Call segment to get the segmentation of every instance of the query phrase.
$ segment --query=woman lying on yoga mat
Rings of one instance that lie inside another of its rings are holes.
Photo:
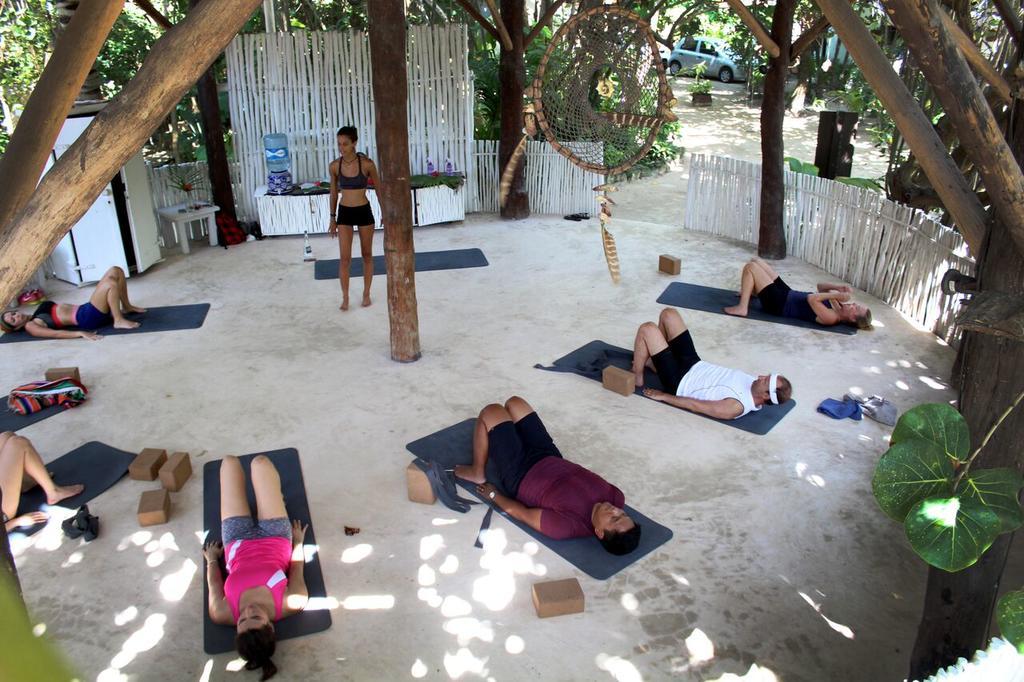
[[[23,488],[26,477],[42,487],[46,495],[48,504],[52,505],[81,493],[85,487],[80,484],[59,486],[54,483],[34,446],[28,439],[10,432],[2,432],[0,436],[0,491],[2,495],[3,520],[8,531],[20,527],[28,527],[48,520],[46,512],[38,511],[15,517]]]
[[[795,318],[827,326],[843,323],[862,329],[871,329],[872,312],[865,306],[851,301],[851,288],[846,285],[818,283],[816,293],[792,290],[771,266],[756,256],[743,266],[741,277],[740,301],[737,305],[724,308],[724,312],[738,316],[746,316],[751,295],[757,295],[765,312],[773,315]]]
[[[363,261],[364,284],[362,306],[371,306],[370,290],[374,273],[372,247],[375,226],[370,204],[366,193],[368,183],[372,182],[379,198],[380,182],[374,162],[354,149],[358,138],[356,129],[350,125],[338,129],[337,138],[340,157],[330,164],[330,195],[329,204],[332,208],[336,207],[337,215],[331,217],[328,231],[331,236],[338,235],[340,252],[339,273],[343,298],[340,308],[343,312],[349,308],[349,277],[352,255],[353,231],[358,230],[361,253]],[[339,189],[341,196],[339,205],[338,200]]]
[[[491,500],[499,509],[547,536],[556,539],[596,536],[607,551],[616,555],[628,554],[638,546],[641,535],[641,527],[623,511],[624,495],[619,489],[584,467],[564,459],[534,409],[522,397],[514,396],[503,405],[491,404],[483,408],[476,422],[473,440],[473,464],[455,466],[455,476],[477,483],[477,491]],[[496,465],[497,487],[485,479],[488,459]]]
[[[81,305],[56,303],[52,301],[42,301],[31,316],[15,310],[5,311],[0,317],[0,329],[7,333],[23,330],[31,336],[52,339],[84,338],[96,341],[101,336],[92,331],[110,325],[116,328],[129,329],[139,327],[140,323],[126,318],[124,313],[145,313],[145,309],[134,306],[129,302],[125,273],[120,267],[114,266],[109,269],[98,283],[88,302]],[[77,326],[76,330],[66,329]]]
[[[213,623],[236,626],[236,647],[249,670],[262,669],[261,681],[271,678],[277,670],[271,659],[277,646],[273,622],[304,610],[309,598],[303,575],[304,561],[302,546],[308,526],[288,520],[278,472],[269,458],[260,454],[251,463],[251,477],[257,505],[257,520],[253,519],[247,500],[245,475],[238,457],[228,456],[223,459],[220,471],[222,542],[210,543],[204,547],[209,591],[208,613]],[[226,547],[227,579],[222,578],[220,562]]]

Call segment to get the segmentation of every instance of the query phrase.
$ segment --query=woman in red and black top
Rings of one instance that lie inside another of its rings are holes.
[[[596,535],[607,551],[619,555],[629,553],[637,547],[641,533],[641,527],[623,511],[624,495],[620,490],[586,468],[564,459],[534,409],[521,397],[512,397],[504,405],[490,404],[479,413],[474,434],[472,465],[456,465],[455,476],[478,483],[477,490],[509,515],[553,539],[564,539]],[[489,460],[495,483],[485,481]]]

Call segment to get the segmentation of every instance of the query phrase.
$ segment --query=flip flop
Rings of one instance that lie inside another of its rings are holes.
[[[99,531],[99,522],[98,517],[91,515],[87,516],[87,530],[84,531],[83,538],[85,542],[90,542],[98,537]]]

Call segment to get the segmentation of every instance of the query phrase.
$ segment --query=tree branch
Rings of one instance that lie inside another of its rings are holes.
[[[506,28],[502,19],[501,14],[494,0],[484,0],[491,12],[494,23],[500,37],[502,44],[507,51],[514,51],[514,44],[509,33]]]
[[[997,95],[1006,103],[1012,103],[1012,98],[1010,86],[991,64],[980,52],[971,37],[967,35],[961,27],[940,7],[939,15],[944,26],[957,45],[968,62],[978,73],[985,80],[990,84]]]
[[[1007,29],[1019,49],[1024,48],[1024,30],[1022,28],[1020,19],[1013,8],[1007,0],[993,0],[997,10],[1007,27]]]
[[[501,38],[496,29],[468,0],[456,0],[457,4],[461,7],[497,41],[501,41]]]
[[[830,23],[826,17],[821,16],[793,42],[790,51],[790,62],[793,62],[829,28]]]
[[[135,4],[139,6],[155,23],[165,29],[170,29],[173,25],[160,11],[155,8],[149,0],[134,0]]]
[[[774,42],[769,33],[760,22],[740,0],[726,0],[730,6],[743,22],[750,29],[754,36],[761,45],[772,58],[778,58],[781,53],[779,46]]]
[[[537,22],[525,38],[524,47],[529,45],[538,37],[545,26],[551,22],[555,13],[567,0],[557,0],[550,5],[545,13]]]

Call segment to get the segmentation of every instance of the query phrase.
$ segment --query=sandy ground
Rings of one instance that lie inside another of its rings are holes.
[[[672,175],[623,188],[623,195],[647,193],[648,211],[619,208],[614,219],[624,281],[611,285],[601,251],[596,220],[578,223],[541,215],[512,225],[480,214],[461,224],[416,230],[418,250],[482,247],[491,264],[486,268],[423,273],[415,278],[423,359],[404,365],[389,360],[386,279],[376,278],[373,307],[340,313],[337,282],[314,280],[299,239],[276,238],[222,250],[196,245],[191,256],[173,255],[129,284],[139,305],[211,302],[205,326],[194,331],[1,346],[0,369],[10,384],[30,380],[52,366],[78,366],[92,393],[87,404],[23,430],[48,460],[94,438],[130,451],[154,447],[192,452],[196,475],[173,499],[173,519],[166,525],[141,530],[133,516],[140,492],[153,486],[125,479],[89,505],[102,521],[102,537],[91,544],[63,539],[54,525],[16,548],[19,571],[33,617],[86,679],[186,680],[257,679],[256,673],[235,673],[234,655],[206,656],[201,643],[202,464],[224,456],[295,446],[300,452],[328,593],[335,625],[325,633],[281,643],[276,658],[282,680],[522,679],[567,680],[710,680],[758,665],[783,680],[902,680],[918,622],[926,569],[871,498],[869,481],[890,429],[871,421],[834,421],[813,411],[819,400],[851,390],[888,395],[901,407],[953,398],[945,383],[953,351],[868,296],[880,328],[849,337],[684,310],[704,357],[754,372],[780,370],[793,380],[798,407],[769,434],[761,438],[637,397],[624,398],[582,378],[533,370],[593,338],[628,346],[638,323],[658,316],[657,296],[672,279],[656,271],[658,253],[680,253],[685,280],[735,287],[738,268],[752,248],[678,229],[683,189],[664,190]],[[594,581],[499,517],[485,551],[472,547],[482,509],[463,515],[406,501],[406,443],[470,416],[513,393],[523,395],[538,409],[564,453],[622,487],[629,503],[674,530],[674,540],[607,581]],[[578,577],[586,597],[586,613],[544,620],[535,617],[529,587],[537,580]],[[794,285],[809,286],[828,275],[797,260],[780,263]],[[58,300],[84,301],[90,292],[47,282]],[[337,257],[335,242],[313,238],[317,257]],[[345,537],[342,525],[361,527],[360,535]]]

